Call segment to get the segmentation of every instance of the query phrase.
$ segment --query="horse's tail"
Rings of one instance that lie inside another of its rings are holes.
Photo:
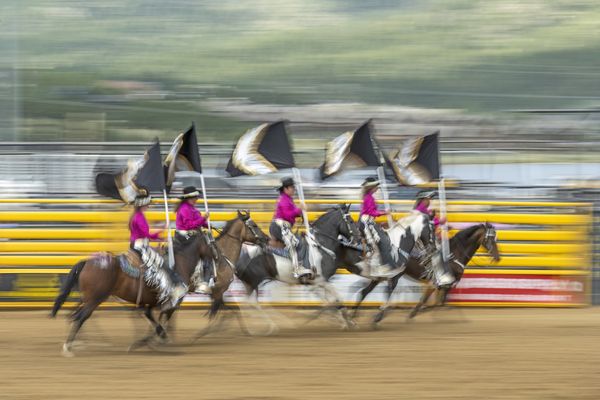
[[[50,316],[54,318],[68,297],[73,288],[78,282],[79,277],[80,273],[85,265],[86,261],[87,260],[83,260],[74,265],[68,275],[67,279],[64,284],[59,294],[55,300]]]

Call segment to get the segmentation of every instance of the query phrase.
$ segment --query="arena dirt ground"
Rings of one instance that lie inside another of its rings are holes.
[[[406,310],[395,310],[377,331],[371,331],[367,322],[373,313],[366,312],[358,319],[361,324],[356,331],[341,331],[328,319],[320,319],[305,326],[306,316],[314,311],[279,311],[286,315],[279,318],[282,328],[276,335],[267,337],[249,337],[242,335],[233,319],[225,331],[202,339],[192,346],[189,342],[196,329],[207,324],[200,310],[185,310],[177,318],[174,342],[157,350],[143,349],[131,354],[125,352],[135,334],[141,334],[146,326],[133,317],[133,312],[101,310],[95,314],[83,332],[85,347],[78,347],[75,358],[61,357],[61,345],[67,330],[66,311],[56,320],[47,319],[45,311],[2,312],[0,326],[0,398],[5,399],[276,399],[547,399],[600,399],[600,308],[582,309],[457,309],[422,315],[414,323],[405,323]],[[245,314],[255,331],[262,327],[255,315]]]

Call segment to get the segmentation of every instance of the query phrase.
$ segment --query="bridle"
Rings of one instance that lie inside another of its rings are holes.
[[[493,243],[497,242],[497,233],[495,229],[492,225],[487,225],[487,224],[482,226],[486,227],[485,228],[485,232],[483,236],[483,240],[481,242],[477,247],[483,246],[487,250],[489,255],[491,244],[490,246],[489,241],[493,239]],[[453,260],[450,260],[460,266],[463,270],[467,267],[464,264],[457,260],[457,256]],[[464,243],[461,247],[456,247],[462,255],[464,259],[466,255],[464,251]],[[485,266],[473,262],[472,258],[470,261],[476,266],[484,267]]]
[[[244,224],[245,228],[249,230],[257,241],[259,240],[260,236],[257,231],[255,225],[251,224],[251,222],[253,222],[251,218],[248,218],[244,220],[240,218]],[[247,241],[244,239],[233,235],[228,231],[223,234],[235,240],[240,243],[243,243]]]

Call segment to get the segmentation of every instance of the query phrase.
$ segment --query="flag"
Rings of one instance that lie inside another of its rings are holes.
[[[133,179],[133,183],[139,190],[143,189],[147,191],[148,194],[152,192],[162,192],[166,188],[161,154],[160,151],[160,144],[158,140],[148,149],[144,155],[144,161],[142,166]]]
[[[185,133],[182,133],[175,139],[171,148],[164,161],[165,169],[165,184],[169,190],[175,178],[175,172],[182,171],[195,171],[202,174],[201,162],[198,147],[196,132],[194,122],[191,126]]]
[[[409,186],[423,184],[440,178],[439,149],[439,132],[429,135],[410,139],[404,142],[400,149],[392,159],[387,161],[388,166],[392,169],[396,178],[401,184]]]
[[[322,179],[327,178],[339,172],[346,167],[359,167],[370,166],[379,167],[381,163],[372,133],[371,120],[368,120],[355,130],[347,132],[335,138],[327,144],[326,151],[325,160],[320,169]]]
[[[274,172],[280,169],[294,168],[295,164],[287,134],[285,121],[278,121],[273,123],[265,123],[247,131],[237,142],[227,166],[226,171],[233,177],[243,175],[260,175]]]
[[[128,203],[132,202],[138,194],[149,193],[155,191],[161,191],[165,188],[165,184],[159,145],[158,140],[152,147],[145,152],[144,156],[133,160],[129,160],[127,167],[117,174],[103,173],[98,174],[95,180],[97,192],[102,195],[120,200]]]

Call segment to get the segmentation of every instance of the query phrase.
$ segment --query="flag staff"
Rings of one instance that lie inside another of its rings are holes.
[[[300,173],[298,168],[292,168],[294,177],[294,181],[297,188],[298,194],[299,199],[302,206],[302,213],[305,226],[307,234],[310,233],[310,229],[307,214],[302,181]]]
[[[163,196],[165,211],[166,224],[167,232],[168,238],[167,236],[168,250],[168,262],[171,269],[174,267],[175,263],[173,247],[173,243],[170,226],[170,220],[166,187],[163,191]]]

